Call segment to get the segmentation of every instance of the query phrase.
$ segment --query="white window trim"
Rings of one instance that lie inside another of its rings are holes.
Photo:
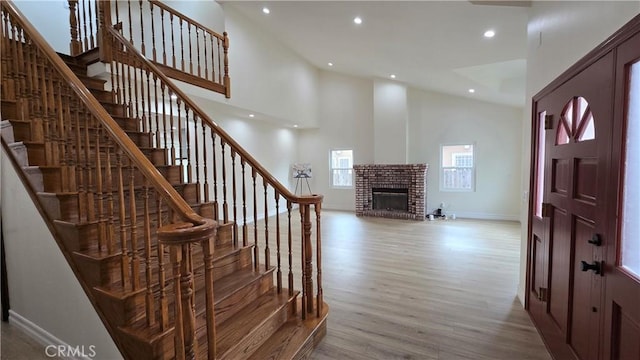
[[[442,192],[475,192],[476,188],[476,174],[477,152],[477,147],[475,142],[461,142],[455,143],[441,144],[439,148],[439,190]],[[448,188],[444,187],[444,171],[447,169],[455,169],[460,168],[455,166],[447,167],[443,167],[443,148],[447,146],[463,146],[466,145],[471,145],[473,148],[473,165],[469,168],[472,169],[472,173],[471,177],[472,185],[470,189],[456,189]]]
[[[329,179],[329,184],[330,188],[335,189],[353,189],[355,180],[353,168],[353,164],[356,163],[352,157],[352,166],[349,168],[333,168],[332,157],[334,151],[351,151],[353,157],[354,152],[354,148],[332,148],[329,152],[329,172],[330,170]],[[351,170],[351,184],[353,185],[348,186],[334,185],[333,178],[334,170]]]

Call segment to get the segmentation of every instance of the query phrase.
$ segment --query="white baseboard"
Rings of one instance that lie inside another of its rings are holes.
[[[465,212],[455,212],[457,218],[477,219],[482,220],[492,220],[513,221],[520,222],[520,216],[516,214],[499,214],[487,213]],[[452,215],[448,212],[446,212],[447,215]]]
[[[58,348],[67,349],[74,349],[73,353],[77,355],[80,353],[88,355],[79,357],[73,356],[64,356],[63,359],[83,360],[92,359],[89,354],[91,353],[89,347],[85,348],[82,346],[71,346],[31,321],[10,309],[9,312],[9,323],[22,331],[44,347],[43,352],[44,356],[51,357],[58,357]],[[46,349],[50,346],[56,347],[54,348]]]

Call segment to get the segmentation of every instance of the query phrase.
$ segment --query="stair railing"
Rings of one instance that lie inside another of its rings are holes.
[[[321,195],[296,196],[274,177],[253,157],[218,125],[162,72],[115,29],[109,28],[105,32],[110,41],[113,61],[109,64],[111,76],[111,88],[114,98],[128,109],[130,116],[138,118],[141,127],[152,133],[155,147],[169,149],[169,163],[183,166],[183,181],[196,185],[198,198],[203,202],[213,204],[213,217],[224,223],[232,221],[236,225],[234,240],[238,245],[247,246],[253,241],[255,271],[268,271],[274,261],[278,293],[283,291],[283,275],[288,283],[288,293],[293,296],[297,284],[302,289],[301,318],[323,315],[323,301],[321,255]],[[300,240],[294,240],[292,213],[295,206],[299,206],[300,218]],[[301,267],[300,273],[295,279],[293,267],[294,248],[299,246]],[[315,224],[315,242],[311,239]],[[313,260],[317,263],[313,278]],[[282,226],[284,216],[286,225]]]
[[[102,40],[101,26],[118,27],[126,39],[168,76],[223,94],[230,98],[230,82],[228,64],[228,55],[229,41],[226,32],[221,35],[196,21],[159,1],[151,0],[128,0],[124,1],[96,0],[68,0],[70,12],[71,54],[76,55],[97,47]],[[109,47],[100,45],[101,61],[109,62],[111,54]]]
[[[95,226],[98,242],[85,249],[102,258],[117,259],[114,271],[102,275],[106,283],[124,293],[144,293],[146,298],[143,314],[135,314],[146,322],[146,326],[157,328],[164,332],[174,327],[179,359],[194,353],[193,270],[191,263],[191,246],[195,243],[202,243],[207,280],[207,301],[213,302],[213,268],[211,264],[217,223],[196,214],[179,193],[159,172],[127,134],[14,5],[11,1],[1,1],[1,28],[2,33],[0,69],[4,94],[17,102],[24,120],[29,118],[33,144],[42,144],[44,155],[39,165],[41,169],[60,168],[56,193],[63,212],[44,215],[49,221],[63,220]],[[96,303],[90,289],[85,286],[85,290],[122,353],[128,358],[135,358],[121,342],[116,330],[108,320],[108,310],[101,309]],[[207,337],[215,340],[215,325],[213,307],[207,307]],[[173,275],[166,270],[169,261],[164,249],[169,246]],[[172,292],[175,297],[173,315],[170,311]],[[138,311],[135,304],[131,311]]]

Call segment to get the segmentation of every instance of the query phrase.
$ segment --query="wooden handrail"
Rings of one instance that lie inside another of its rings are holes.
[[[209,222],[197,214],[151,163],[100,103],[50,46],[47,42],[19,10],[15,6],[11,0],[2,1],[2,7],[6,8],[20,22],[20,26],[26,31],[59,73],[61,77],[65,80],[93,115],[98,119],[115,143],[119,145],[125,153],[139,169],[148,180],[167,202],[172,209],[177,212],[183,220],[198,225],[205,225]]]
[[[204,121],[208,126],[215,130],[216,134],[222,138],[224,142],[232,147],[234,151],[242,157],[250,165],[272,186],[287,200],[296,204],[318,204],[322,202],[323,196],[319,194],[305,195],[299,196],[294,194],[285,186],[268,172],[264,167],[227,133],[217,124],[196,104],[181,90],[152,62],[147,59],[137,48],[132,45],[120,34],[112,28],[108,28],[107,32],[116,39],[129,52],[135,54],[139,61],[152,70],[155,75],[160,79],[169,87],[171,92],[177,96],[181,101],[196,113],[198,117]]]

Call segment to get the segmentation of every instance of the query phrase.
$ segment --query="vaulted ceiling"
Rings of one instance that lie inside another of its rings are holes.
[[[526,66],[528,5],[526,1],[283,1],[226,1],[223,6],[232,6],[266,31],[279,39],[287,46],[317,67],[331,71],[370,78],[389,79],[393,73],[395,80],[410,87],[469,97],[514,106],[523,106],[525,101],[525,76]],[[494,37],[488,38],[483,35],[488,29],[496,32]],[[355,16],[363,20],[360,25],[354,23]],[[265,7],[269,9],[269,15],[262,12]]]

